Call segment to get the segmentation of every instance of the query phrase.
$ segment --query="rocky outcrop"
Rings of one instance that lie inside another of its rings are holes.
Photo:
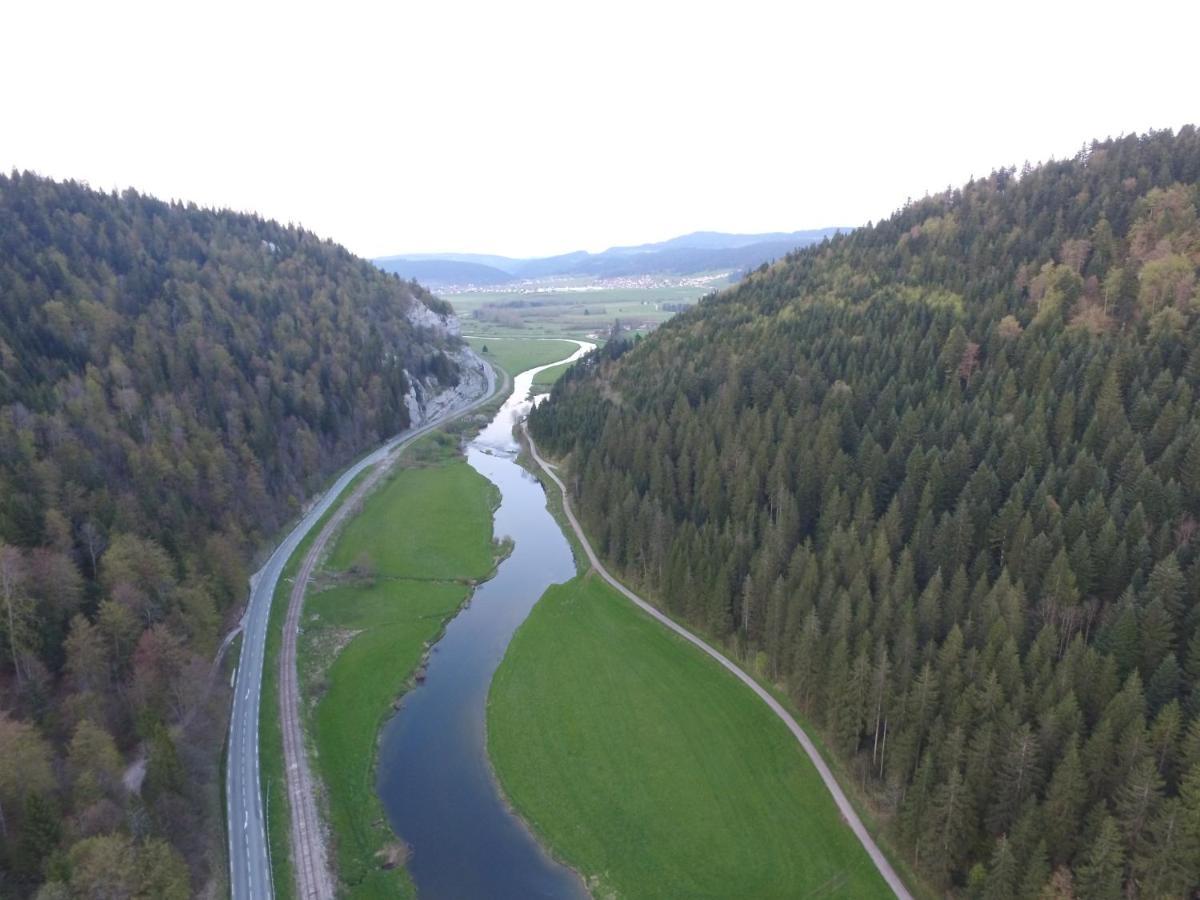
[[[432,378],[422,379],[410,378],[411,388],[405,399],[411,418],[411,426],[417,426],[438,416],[452,408],[464,405],[490,393],[494,387],[494,373],[491,367],[469,347],[465,345],[454,351],[447,351],[448,355],[458,367],[459,381],[457,385],[447,386]]]
[[[461,336],[461,326],[456,315],[444,316],[436,312],[418,300],[412,304],[406,316],[411,324],[417,327],[424,327],[441,334],[456,338]]]
[[[415,427],[440,415],[448,410],[465,404],[491,393],[494,388],[494,373],[491,367],[466,344],[461,343],[461,326],[456,315],[442,316],[421,303],[415,303],[408,313],[409,321],[415,326],[429,329],[449,339],[459,346],[444,351],[458,369],[458,385],[448,386],[431,377],[419,379],[406,372],[411,387],[405,399],[410,417],[410,426]]]

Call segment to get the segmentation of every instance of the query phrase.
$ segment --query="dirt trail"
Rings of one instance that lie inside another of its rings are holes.
[[[541,457],[528,430],[524,429],[532,457],[561,490],[564,511],[592,566],[600,576],[624,596],[655,619],[711,656],[754,691],[786,725],[813,763],[844,818],[895,895],[903,900],[912,900],[911,895],[898,875],[869,833],[812,741],[786,709],[755,680],[720,652],[631,591],[610,574],[597,557],[573,512],[565,486],[550,464]]]
[[[306,592],[314,571],[331,538],[347,518],[357,513],[363,499],[392,467],[403,448],[422,435],[474,410],[494,396],[495,382],[489,376],[488,389],[482,397],[459,409],[451,410],[413,431],[373,468],[341,503],[323,526],[302,560],[290,592],[279,662],[279,697],[287,791],[290,809],[290,839],[298,896],[307,900],[334,900],[336,879],[330,868],[326,848],[326,834],[317,806],[317,783],[311,771],[305,742],[297,660],[297,641]]]
[[[341,504],[323,527],[304,558],[291,589],[279,663],[280,702],[286,782],[291,813],[290,841],[299,897],[331,900],[335,897],[334,880],[329,868],[322,824],[317,808],[315,787],[304,742],[297,660],[297,641],[305,594],[313,572],[332,535],[357,506],[366,493],[377,484],[391,462],[376,465]]]

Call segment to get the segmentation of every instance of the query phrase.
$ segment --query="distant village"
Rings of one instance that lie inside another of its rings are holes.
[[[440,286],[437,292],[442,295],[452,295],[477,293],[542,294],[582,293],[616,290],[648,290],[670,288],[689,288],[712,289],[728,283],[731,277],[739,274],[730,270],[692,275],[648,274],[591,279],[574,276],[558,276],[520,281],[498,287],[494,285],[476,285],[470,283]]]

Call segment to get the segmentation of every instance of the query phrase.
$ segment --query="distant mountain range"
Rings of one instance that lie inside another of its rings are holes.
[[[687,275],[716,270],[745,270],[778,258],[795,249],[817,243],[826,238],[851,229],[844,227],[830,227],[814,230],[752,234],[734,234],[715,232],[696,232],[655,243],[611,248],[596,254],[580,251],[549,257],[521,259],[501,256],[463,253],[413,254],[377,258],[373,261],[381,268],[432,287],[461,286],[497,286],[524,280],[561,276],[608,278],[648,275]]]

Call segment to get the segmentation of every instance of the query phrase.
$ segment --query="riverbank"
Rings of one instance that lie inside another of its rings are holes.
[[[271,579],[272,592],[263,629],[264,666],[253,765],[263,812],[264,855],[269,866],[268,881],[273,894],[286,900],[296,894],[299,859],[293,846],[294,814],[289,783],[295,770],[285,765],[284,691],[278,677],[287,647],[287,620],[295,607],[296,622],[292,626],[292,673],[297,671],[295,652],[303,600],[296,604],[295,580],[298,572],[315,550],[316,543],[346,503],[363,501],[364,482],[369,478],[377,488],[382,474],[371,466],[373,460],[391,467],[397,456],[432,429],[455,431],[469,425],[478,416],[490,417],[486,410],[499,406],[511,380],[503,376],[503,386],[496,392],[494,371],[487,369],[483,375],[490,389],[484,397],[456,411],[434,406],[436,420],[416,429],[416,434],[397,438],[363,458],[339,478],[323,500],[323,510]],[[312,745],[299,710],[298,679],[293,679],[292,694],[296,720],[293,729],[307,758]],[[309,817],[320,840],[325,840],[325,827],[316,810],[316,795],[325,793],[309,784],[303,790],[310,791]],[[321,889],[332,895],[332,883]]]
[[[290,900],[296,895],[290,841],[290,807],[287,796],[284,766],[283,736],[279,700],[278,667],[289,596],[296,572],[318,534],[343,501],[369,473],[363,472],[347,486],[343,493],[318,521],[296,548],[284,566],[273,595],[265,641],[259,726],[260,746],[259,770],[264,797],[265,823],[270,862],[270,876],[275,900]]]
[[[466,337],[471,346],[485,359],[513,376],[526,370],[560,360],[573,353],[577,346],[574,340],[568,339],[503,337],[472,337]],[[551,383],[571,364],[564,363],[539,373],[537,377],[543,385]]]
[[[492,541],[492,513],[500,497],[494,487],[465,463],[453,435],[435,432],[410,447],[387,482],[367,499],[361,511],[344,527],[306,602],[300,649],[306,730],[314,749],[314,765],[322,784],[339,884],[347,896],[367,898],[416,895],[404,865],[405,851],[389,828],[375,788],[377,735],[399,698],[417,681],[429,647],[470,596],[474,584],[490,576],[505,551]]]
[[[531,897],[582,898],[587,894],[577,874],[555,862],[505,802],[492,775],[485,742],[486,697],[493,676],[511,636],[548,585],[571,579],[576,574],[569,544],[546,508],[546,492],[515,460],[518,449],[512,435],[513,424],[529,406],[525,398],[537,368],[524,370],[514,380],[514,392],[467,448],[468,464],[500,489],[503,500],[494,517],[494,533],[514,538],[513,554],[501,564],[493,579],[480,586],[469,606],[453,619],[432,651],[424,684],[405,698],[400,712],[387,723],[380,742],[378,789],[392,827],[412,848],[410,870],[416,886],[429,896],[515,898]],[[574,358],[589,348],[575,346]]]
[[[816,772],[781,722],[712,660],[641,613],[593,573],[549,589],[517,633],[494,680],[488,705],[489,753],[507,796],[553,851],[595,881],[595,896],[613,894],[625,898],[676,896],[796,897],[817,894],[887,898],[891,892],[842,820]]]
[[[302,721],[331,860],[340,892],[355,897],[414,896],[415,888],[404,865],[408,850],[389,827],[375,788],[379,728],[408,689],[423,678],[431,647],[472,594],[475,585],[493,573],[502,554],[492,540],[492,515],[500,498],[495,487],[464,461],[461,438],[493,419],[508,392],[508,378],[493,402],[471,415],[463,416],[407,447],[393,471],[360,502],[335,537],[304,601],[297,649]],[[265,782],[278,895],[292,896],[287,796],[284,791],[276,687],[273,683],[265,704],[263,726]],[[507,347],[502,355],[507,366],[558,361],[576,342],[542,341]],[[271,629],[271,666],[277,658],[282,620],[275,620]],[[289,563],[289,575],[310,547],[308,540]],[[281,596],[292,591],[280,584]],[[275,610],[288,606],[284,598]]]
[[[899,898],[932,897],[936,892],[899,859],[874,818],[866,802],[837,759],[829,755],[818,734],[808,732],[800,723],[804,720],[790,705],[779,686],[763,682],[733,660],[737,658],[727,656],[709,641],[671,619],[656,605],[637,595],[609,572],[591,547],[567,500],[567,490],[555,466],[542,458],[526,429],[522,428],[521,436],[533,463],[537,464],[541,476],[552,481],[562,501],[561,512],[567,521],[568,530],[578,539],[591,571],[603,579],[606,584],[643,612],[710,658],[759,697],[791,733],[817,771],[842,817],[890,890]]]

